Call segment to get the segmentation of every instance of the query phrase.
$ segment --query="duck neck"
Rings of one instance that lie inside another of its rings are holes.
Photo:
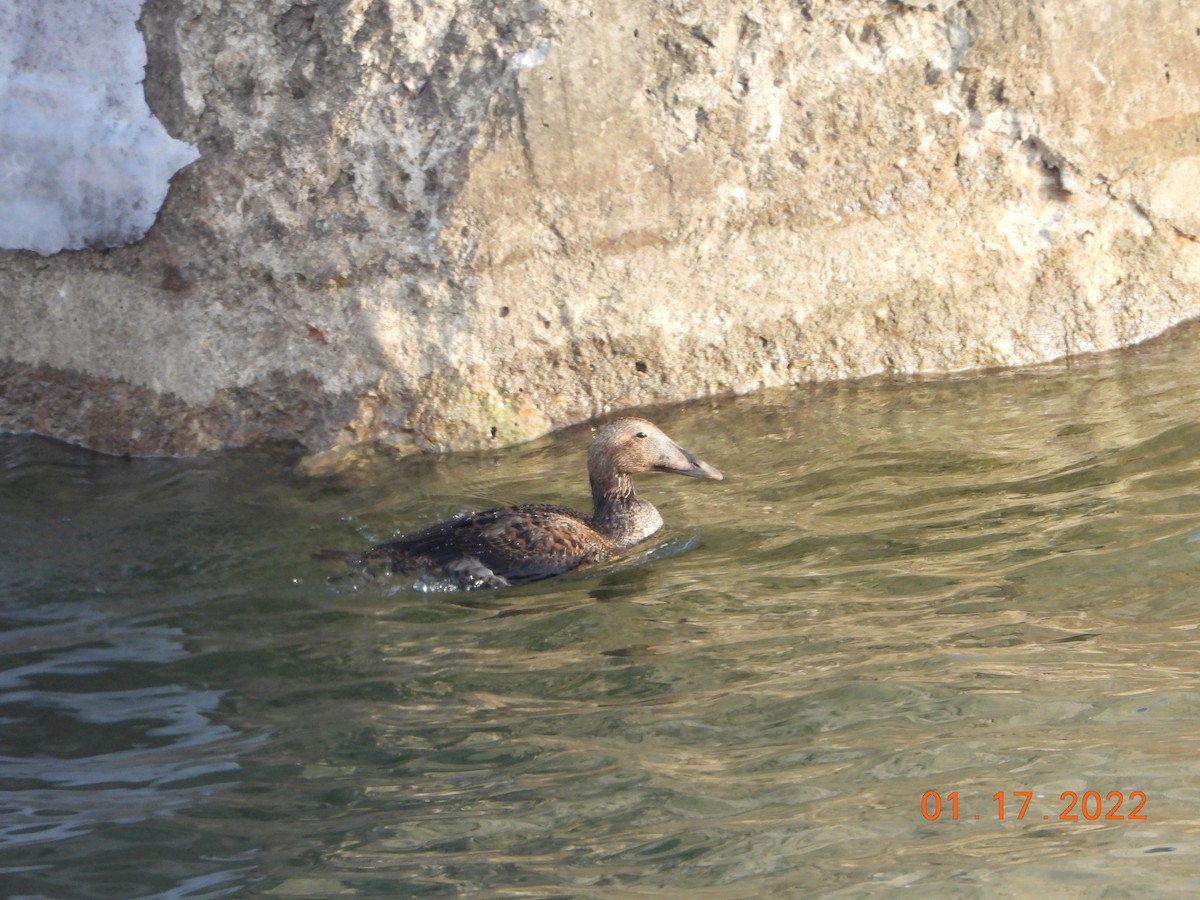
[[[627,474],[604,469],[600,467],[589,467],[593,504],[592,525],[616,546],[623,548],[631,546],[650,536],[662,526],[662,519],[654,506],[636,495],[631,477]]]
[[[605,511],[622,508],[638,500],[630,476],[622,473],[593,473],[590,478],[594,517],[599,519]]]

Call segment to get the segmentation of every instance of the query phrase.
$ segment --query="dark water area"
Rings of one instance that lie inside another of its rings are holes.
[[[517,448],[443,458],[376,459],[342,475],[306,476],[289,449],[230,453],[189,460],[119,460],[29,437],[0,436],[0,893],[7,897],[702,897],[889,896],[899,889],[924,897],[1191,895],[1200,870],[1200,331],[1193,325],[1134,351],[1023,371],[820,386],[650,412],[677,441],[727,473],[723,483],[643,475],[639,491],[658,505],[669,527],[627,564],[497,592],[439,593],[310,558],[320,548],[361,547],[468,509],[518,501],[587,502],[584,427]]]

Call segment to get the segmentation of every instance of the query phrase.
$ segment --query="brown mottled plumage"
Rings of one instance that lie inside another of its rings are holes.
[[[652,423],[640,418],[621,418],[599,431],[588,453],[588,470],[594,509],[590,516],[562,506],[536,504],[499,508],[453,519],[380,545],[361,554],[333,552],[325,555],[357,562],[384,561],[393,572],[419,572],[461,589],[518,584],[562,574],[584,564],[605,560],[645,540],[661,528],[663,520],[654,506],[636,495],[630,475],[642,472],[663,472],[720,480],[721,473],[678,446]]]

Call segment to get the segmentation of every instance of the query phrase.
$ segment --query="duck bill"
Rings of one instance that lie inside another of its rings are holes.
[[[670,464],[656,467],[658,471],[684,475],[690,477],[713,480],[724,480],[721,472],[682,448],[678,448],[678,459],[672,460]]]

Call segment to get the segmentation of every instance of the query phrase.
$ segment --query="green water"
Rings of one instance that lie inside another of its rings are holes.
[[[584,428],[511,450],[441,459],[379,460],[342,476],[305,477],[288,450],[232,453],[188,461],[122,461],[26,437],[0,438],[0,888],[7,897],[651,897],[891,896],[899,887],[918,897],[1191,895],[1200,873],[1200,349],[1195,326],[1132,352],[1035,370],[778,392],[649,413],[677,441],[726,473],[724,483],[645,475],[639,489],[662,510],[669,527],[633,565],[496,592],[437,595],[309,559],[313,550],[362,546],[468,508],[529,499],[585,504]],[[920,801],[931,790],[942,799],[941,816],[927,821]]]

